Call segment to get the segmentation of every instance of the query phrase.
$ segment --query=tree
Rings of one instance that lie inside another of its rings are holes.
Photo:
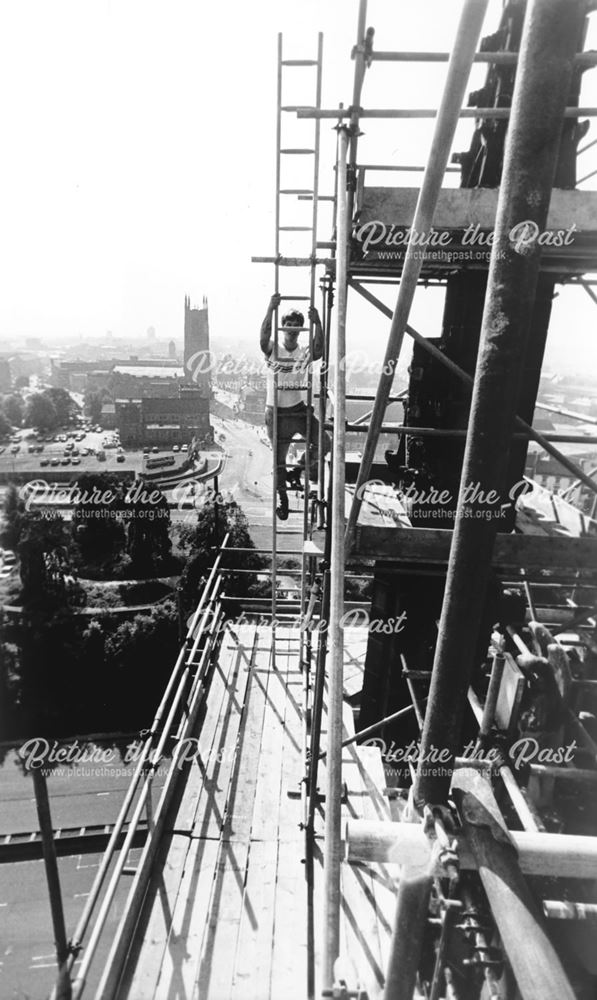
[[[124,551],[125,543],[125,531],[122,518],[125,505],[124,490],[121,483],[114,475],[107,473],[83,473],[76,482],[73,493],[75,501],[71,522],[73,536],[85,560],[99,560],[112,559]]]
[[[6,489],[3,507],[4,519],[5,524],[2,534],[2,539],[5,546],[10,548],[15,549],[19,541],[23,517],[25,510],[25,505],[15,484],[10,483]]]
[[[127,492],[125,499],[127,503],[126,513],[127,517],[127,548],[133,565],[138,573],[149,572],[169,555],[171,549],[170,528],[170,511],[165,497],[159,490],[144,484],[138,487],[136,483]]]
[[[15,380],[14,385],[15,389],[19,390],[24,388],[28,388],[30,380],[29,376],[23,375],[19,375]]]
[[[8,437],[11,431],[11,424],[3,412],[0,412],[0,438]]]
[[[71,423],[80,410],[79,406],[72,397],[68,391],[62,388],[51,387],[45,390],[42,394],[51,402],[55,409],[57,417],[58,425],[67,425]]]
[[[227,533],[229,537],[221,566],[233,571],[225,574],[225,593],[230,596],[247,596],[257,583],[257,572],[265,568],[267,562],[255,551],[235,553],[234,548],[254,550],[255,546],[251,538],[247,519],[239,505],[233,500],[223,502],[220,496],[213,500],[207,501],[199,511],[196,524],[183,526],[179,533],[181,547],[189,549],[191,557],[181,577],[182,590],[189,596],[196,596],[202,580],[208,573]],[[234,573],[234,569],[252,570],[256,573]]]
[[[89,416],[92,422],[96,424],[100,423],[102,407],[104,401],[111,398],[107,390],[91,388],[86,390],[84,398],[84,407],[85,411]]]
[[[30,396],[27,404],[26,415],[26,421],[27,425],[37,427],[45,431],[53,431],[60,423],[55,406],[45,393],[35,393]]]
[[[63,603],[67,592],[67,577],[72,575],[71,555],[72,545],[65,521],[60,516],[49,519],[45,518],[37,511],[22,515],[18,552],[20,560],[20,572],[23,588],[22,603],[40,602],[52,604],[57,598]]]
[[[22,425],[23,413],[24,408],[22,398],[17,394],[14,393],[7,396],[3,402],[3,411],[5,416],[11,425],[19,427]]]

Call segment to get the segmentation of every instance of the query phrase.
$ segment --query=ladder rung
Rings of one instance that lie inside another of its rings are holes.
[[[303,107],[303,105],[286,105],[280,107],[280,111],[285,112],[298,112],[299,108]]]
[[[323,201],[334,202],[335,200],[334,196],[330,195],[318,195],[317,198],[318,201]],[[309,200],[313,200],[313,194],[311,191]],[[306,198],[302,199],[299,196],[299,200],[307,200]]]
[[[282,60],[281,64],[285,66],[318,66],[318,60],[303,60],[297,59],[295,60]]]
[[[301,296],[293,296],[287,295],[289,296],[280,296],[282,301],[310,301],[310,296],[303,295]]]
[[[308,189],[281,189],[279,194],[306,195],[313,195],[313,191]]]
[[[280,152],[282,154],[292,155],[309,154],[314,154],[315,150],[308,148],[289,148],[287,149],[281,149]]]
[[[279,231],[291,231],[295,232],[304,231],[312,232],[312,227],[306,226],[279,226]]]
[[[316,245],[318,249],[319,248],[335,249],[336,243],[333,241],[318,241]]]

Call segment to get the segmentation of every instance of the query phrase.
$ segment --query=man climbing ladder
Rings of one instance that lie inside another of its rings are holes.
[[[276,474],[279,503],[275,511],[280,520],[288,519],[287,471],[286,466],[288,450],[294,436],[299,435],[306,439],[308,412],[306,398],[308,366],[323,357],[323,332],[319,315],[314,305],[309,308],[309,320],[313,325],[312,358],[308,346],[300,347],[298,343],[299,332],[304,329],[304,315],[294,308],[282,317],[282,341],[277,348],[277,358],[274,362],[274,340],[272,336],[272,318],[281,301],[280,294],[274,294],[270,300],[260,333],[260,346],[265,356],[267,368],[267,386],[265,416],[265,423],[269,439],[273,448],[274,436],[274,372],[277,372],[278,392],[277,407]],[[318,458],[318,422],[310,406],[310,443],[309,457],[314,469]],[[330,435],[324,434],[325,454],[331,449]],[[305,454],[299,462],[299,470],[305,466]]]

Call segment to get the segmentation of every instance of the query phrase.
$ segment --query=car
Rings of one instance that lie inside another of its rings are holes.
[[[66,456],[61,459],[61,460],[60,464],[65,466],[70,464],[71,462],[70,456]]]
[[[10,450],[12,454],[17,454],[20,450],[20,446],[15,444],[15,445],[12,446]]]
[[[79,450],[78,447],[74,446],[73,446],[71,450],[71,455],[77,455],[79,454]]]
[[[187,444],[183,444],[181,447],[181,452],[188,452],[188,446]]]
[[[51,461],[47,458],[42,458],[40,462],[40,467],[45,467],[49,465]]]
[[[76,465],[80,464],[80,460],[81,461],[79,457],[76,456],[72,458],[71,463],[72,465]]]
[[[117,454],[116,458],[117,462],[121,463],[125,461],[125,455],[123,454]]]
[[[172,448],[172,451],[175,452],[179,452],[180,450],[179,446],[178,444],[174,444]]]
[[[50,465],[54,467],[59,465],[61,460],[57,457],[53,457],[50,462]]]
[[[150,453],[150,449],[148,446],[144,446],[146,447],[143,447],[143,453],[144,455],[148,455]]]
[[[154,445],[151,450],[154,454],[159,452],[159,451],[158,447]]]
[[[29,445],[28,446],[28,453],[31,454],[35,453],[36,451],[36,446],[31,444]]]

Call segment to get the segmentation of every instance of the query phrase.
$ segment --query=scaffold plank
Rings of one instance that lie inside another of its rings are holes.
[[[267,692],[271,674],[271,645],[264,643],[260,629],[256,637],[257,641],[253,654],[252,668],[246,694],[244,716],[238,739],[235,767],[230,786],[222,837],[226,840],[249,840],[252,825],[259,766],[259,750],[263,734]]]
[[[196,816],[218,772],[222,751],[220,730],[221,722],[227,711],[228,700],[227,695],[229,683],[243,650],[248,647],[252,649],[255,639],[255,626],[244,626],[243,630],[236,633],[227,627],[217,661],[214,668],[205,705],[200,722],[197,747],[197,753],[191,763],[183,794],[172,822],[173,832],[192,832]]]
[[[497,534],[491,565],[502,567],[510,567],[517,570],[521,566],[528,570],[540,569],[561,571],[578,570],[595,571],[597,567],[597,539],[591,538],[560,537],[536,535]],[[353,555],[366,554],[367,558],[405,561],[415,563],[447,563],[452,539],[452,531],[447,529],[425,528],[388,528],[365,525],[356,527]]]
[[[187,836],[174,836],[164,843],[161,849],[161,859],[156,866],[156,874],[150,884],[145,904],[140,915],[138,932],[133,943],[132,953],[127,964],[121,990],[121,996],[141,997],[151,1000],[158,994],[157,986],[171,929],[170,917],[175,907],[181,888],[181,876],[185,868],[190,842]]]
[[[174,995],[190,996],[196,979],[198,962],[205,930],[212,886],[214,881],[219,850],[219,842],[200,838],[188,838],[189,847],[179,891],[171,917],[170,929],[157,978],[157,987],[154,1000],[166,1000]],[[130,997],[142,997],[141,993],[130,991]],[[142,955],[142,967],[145,962]]]
[[[237,950],[230,1000],[267,1000],[270,995],[273,944],[275,929],[275,900],[278,863],[278,845],[275,840],[265,841],[252,841],[250,845],[248,870],[241,917]]]
[[[249,850],[248,842],[229,842],[221,841],[210,901],[208,918],[197,979],[192,995],[192,1000],[226,1000],[231,994],[234,970],[234,961],[239,935]]]

